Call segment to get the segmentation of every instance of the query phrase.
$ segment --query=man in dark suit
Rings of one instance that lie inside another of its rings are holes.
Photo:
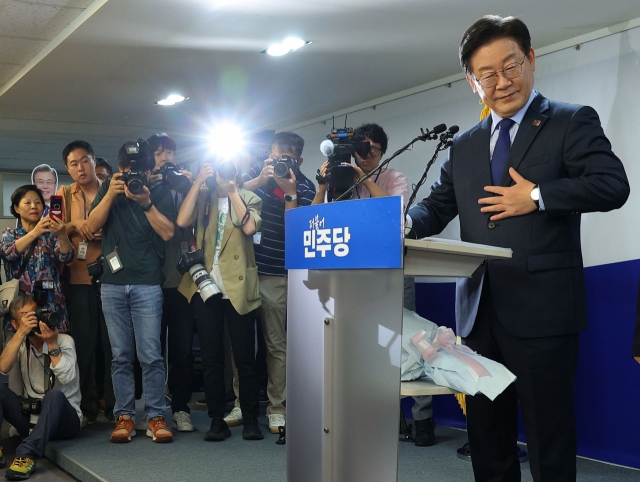
[[[550,101],[534,90],[535,56],[526,24],[517,19],[486,16],[474,23],[463,36],[459,56],[470,86],[491,109],[491,115],[455,139],[436,183],[432,186],[430,195],[410,210],[408,222],[414,236],[423,237],[439,233],[458,214],[462,241],[512,248],[513,259],[486,261],[471,278],[458,281],[456,289],[456,326],[465,343],[480,354],[505,364],[517,377],[517,381],[493,402],[481,395],[467,398],[468,432],[474,472],[477,481],[520,481],[520,470],[517,452],[517,402],[521,404],[526,431],[532,475],[535,481],[574,481],[576,477],[576,444],[573,383],[577,364],[579,332],[588,326],[580,238],[580,213],[611,210],[621,207],[629,195],[629,185],[621,161],[614,155],[593,108]]]

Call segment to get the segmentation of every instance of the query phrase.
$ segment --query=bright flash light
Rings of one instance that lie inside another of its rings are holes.
[[[239,126],[231,123],[222,123],[213,128],[209,137],[209,142],[210,150],[217,156],[222,159],[230,159],[241,153],[244,147],[243,132]]]
[[[288,37],[280,43],[271,45],[266,51],[267,54],[274,56],[281,56],[298,49],[310,43],[301,39],[292,37]]]
[[[189,98],[181,95],[173,94],[171,95],[170,95],[165,99],[160,100],[156,102],[157,105],[168,106],[174,105],[187,99]]]

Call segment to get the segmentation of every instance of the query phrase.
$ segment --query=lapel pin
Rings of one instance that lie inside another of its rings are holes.
[[[536,126],[536,127],[541,125],[541,120],[534,120],[532,124],[534,125],[532,126]]]

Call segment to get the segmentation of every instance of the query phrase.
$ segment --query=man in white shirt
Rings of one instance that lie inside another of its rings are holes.
[[[37,305],[32,297],[20,295],[12,301],[10,308],[13,318],[12,323],[17,332],[0,355],[0,373],[7,374],[15,363],[19,364],[22,374],[23,386],[22,397],[17,396],[5,384],[0,384],[0,418],[4,418],[15,427],[24,439],[16,450],[16,456],[6,475],[7,480],[23,480],[28,479],[35,468],[35,459],[41,457],[49,440],[75,438],[79,432],[82,420],[78,368],[74,341],[70,336],[58,333],[58,328],[51,329],[47,324],[36,317]]]

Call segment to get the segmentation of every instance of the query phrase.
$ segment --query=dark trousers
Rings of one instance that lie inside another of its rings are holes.
[[[69,314],[71,322],[71,333],[75,341],[80,380],[80,389],[82,397],[81,406],[84,415],[90,420],[95,420],[99,413],[99,401],[96,372],[98,353],[102,353],[104,374],[100,377],[103,381],[103,387],[102,391],[105,400],[106,414],[112,413],[115,402],[111,373],[111,364],[112,358],[111,347],[104,318],[102,311],[98,288],[92,285],[70,285],[71,301],[69,305]]]
[[[171,396],[171,405],[172,413],[183,411],[190,413],[188,405],[191,399],[192,392],[193,350],[193,339],[195,327],[195,322],[192,308],[187,299],[175,288],[163,288],[162,342],[163,354],[166,344],[164,339],[168,336],[168,360],[169,366],[168,385]]]
[[[486,276],[475,325],[469,335],[464,340],[465,344],[480,354],[503,364],[517,376],[517,380],[492,402],[483,395],[467,397],[467,425],[474,473],[476,482],[512,482],[521,480],[520,468],[516,445],[518,429],[517,418],[518,400],[522,410],[528,446],[530,466],[534,482],[572,482],[576,480],[576,435],[574,405],[574,380],[577,364],[579,340],[579,334],[528,339],[515,337],[506,330],[499,320],[491,297],[488,280]]]
[[[4,418],[15,427],[21,436],[25,437],[16,450],[16,457],[27,457],[35,460],[43,455],[45,447],[49,440],[65,440],[75,438],[80,430],[80,422],[78,414],[61,391],[56,389],[48,391],[42,401],[41,413],[33,430],[29,435],[29,415],[21,413],[21,403],[24,399],[18,396],[2,383],[0,387],[0,419]]]
[[[226,399],[224,375],[225,358],[224,341],[224,330],[225,318],[235,364],[238,370],[240,403],[244,419],[258,417],[258,382],[255,355],[255,322],[257,309],[242,316],[235,310],[229,300],[220,300],[211,307],[204,304],[200,295],[195,293],[191,301],[194,310],[201,348],[205,394],[209,417],[223,417],[226,410]]]

